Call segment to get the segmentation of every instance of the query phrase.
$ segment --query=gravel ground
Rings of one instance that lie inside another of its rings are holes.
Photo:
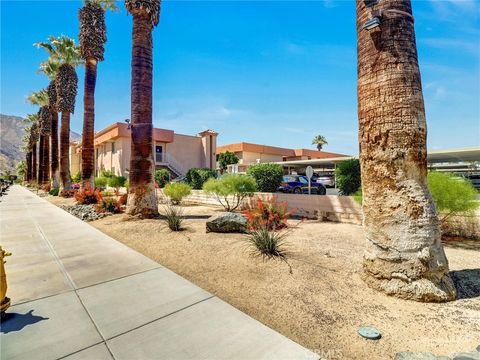
[[[367,287],[360,278],[364,241],[361,227],[357,225],[309,221],[302,223],[288,235],[289,250],[288,265],[282,261],[263,261],[252,256],[244,241],[245,235],[206,233],[204,216],[221,210],[214,207],[192,206],[185,209],[190,218],[185,221],[185,230],[177,233],[170,231],[162,220],[132,220],[124,215],[115,215],[89,223],[98,229],[160,263],[272,328],[329,359],[391,359],[400,351],[431,352],[437,355],[449,355],[457,352],[474,350],[480,343],[480,242],[464,247],[452,241],[445,248],[459,292],[459,300],[443,304],[425,304],[386,296]],[[377,341],[365,340],[356,333],[361,325],[374,326],[382,332],[382,338]]]

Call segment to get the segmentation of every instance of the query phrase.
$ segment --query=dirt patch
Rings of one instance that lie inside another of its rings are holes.
[[[364,240],[361,226],[348,224],[305,222],[289,235],[290,253],[289,262],[293,270],[292,275],[283,261],[263,261],[251,257],[243,239],[245,235],[205,233],[205,218],[185,219],[186,230],[176,233],[170,231],[161,219],[126,221],[125,215],[115,215],[89,224],[162,264],[265,324],[303,345],[330,359],[387,359],[402,351],[427,351],[442,355],[475,349],[479,345],[480,321],[480,296],[478,278],[480,249],[473,250],[447,247],[446,251],[454,277],[461,287],[460,300],[443,304],[424,304],[386,296],[367,287],[360,277]],[[356,332],[361,325],[375,326],[383,333],[380,341],[368,341],[358,336]],[[220,210],[216,207],[187,207],[189,215],[206,215]]]

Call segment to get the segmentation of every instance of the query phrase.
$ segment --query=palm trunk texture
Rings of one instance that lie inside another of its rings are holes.
[[[44,175],[44,168],[45,164],[44,153],[44,148],[45,136],[40,134],[39,139],[39,147],[38,170],[38,174],[37,178],[38,182],[39,185],[43,185]]]
[[[153,162],[152,139],[153,134],[152,115],[152,26],[148,19],[145,11],[134,11],[133,16],[132,49],[131,111],[132,135],[129,181],[129,192],[126,213],[143,217],[153,217],[158,215],[156,193],[153,183]]]
[[[71,188],[70,167],[69,151],[70,119],[70,112],[61,112],[61,120],[60,143],[60,176],[61,180],[60,189],[63,190],[68,190]]]
[[[372,9],[365,6],[363,0],[356,0],[357,20],[358,92],[359,139],[362,176],[364,227],[367,243],[363,264],[365,281],[370,286],[391,295],[419,301],[441,302],[455,299],[456,293],[454,285],[449,275],[448,263],[440,240],[441,234],[434,204],[427,187],[426,136],[426,123],[424,105],[415,39],[414,27],[410,0],[382,0]],[[372,17],[372,12],[382,10],[380,26],[369,31],[362,28],[363,24]]]
[[[88,59],[85,64],[85,74],[84,97],[84,116],[82,140],[82,151],[81,155],[82,169],[82,187],[89,183],[92,188],[94,187],[94,124],[95,120],[94,103],[94,97],[96,81],[97,67],[97,62],[93,59]]]
[[[52,178],[52,184],[53,188],[58,188],[60,184],[59,164],[59,160],[58,155],[59,157],[58,146],[58,113],[51,107],[51,117],[52,115],[51,122],[51,153],[50,174]]]
[[[37,144],[35,143],[33,143],[32,148],[32,166],[31,173],[32,177],[31,178],[32,182],[37,182]]]

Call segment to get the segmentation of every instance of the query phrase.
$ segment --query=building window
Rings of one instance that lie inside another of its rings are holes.
[[[115,154],[116,151],[115,146],[115,142],[112,142],[112,154]]]

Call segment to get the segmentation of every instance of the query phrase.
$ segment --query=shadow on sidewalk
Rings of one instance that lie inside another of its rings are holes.
[[[27,314],[11,313],[6,313],[3,318],[1,322],[1,326],[0,333],[6,334],[10,332],[21,331],[25,326],[32,325],[36,323],[44,320],[48,320],[50,318],[45,318],[41,316],[37,316],[32,314],[34,310],[30,310]]]
[[[451,271],[450,274],[457,290],[457,299],[466,299],[480,297],[480,269],[463,269],[465,270]]]

